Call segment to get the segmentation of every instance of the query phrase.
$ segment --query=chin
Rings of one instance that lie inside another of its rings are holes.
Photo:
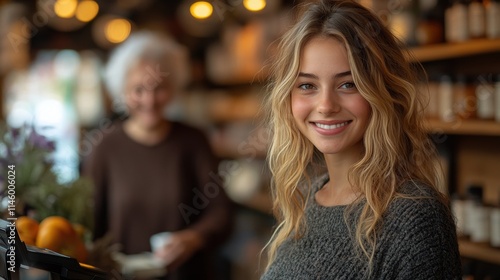
[[[164,121],[164,119],[162,118],[157,118],[153,119],[147,118],[149,119],[141,119],[140,122],[144,128],[153,129],[161,125]]]

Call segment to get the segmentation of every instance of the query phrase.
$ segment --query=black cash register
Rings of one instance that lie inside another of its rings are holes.
[[[59,279],[64,280],[68,279],[75,280],[102,280],[107,279],[107,274],[103,271],[95,267],[79,263],[76,259],[63,255],[47,249],[42,249],[28,245],[21,241],[15,227],[15,220],[6,220],[0,219],[0,279],[12,280],[23,279],[26,272],[32,269],[40,271],[49,276],[49,279]]]

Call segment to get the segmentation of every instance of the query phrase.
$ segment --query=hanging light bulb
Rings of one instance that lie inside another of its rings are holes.
[[[61,18],[72,18],[75,14],[76,9],[78,4],[76,0],[58,0],[54,5],[54,10],[55,14]]]
[[[266,6],[266,0],[244,0],[243,3],[244,7],[248,10],[253,12],[257,12],[263,10]]]
[[[81,2],[80,2],[77,8],[76,13],[76,18],[81,21],[84,22],[88,22],[95,18],[99,10],[99,7],[98,3],[93,0],[86,0]]]
[[[205,19],[211,16],[213,12],[213,7],[209,2],[203,1],[197,1],[190,6],[190,12],[193,17],[197,19]]]
[[[105,28],[105,35],[108,41],[115,44],[120,43],[127,39],[130,34],[131,30],[131,24],[128,20],[121,18],[117,18],[109,21]]]

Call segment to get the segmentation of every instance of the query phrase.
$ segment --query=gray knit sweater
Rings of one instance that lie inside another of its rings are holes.
[[[313,194],[306,210],[307,232],[304,237],[296,241],[288,240],[283,243],[278,250],[276,259],[260,280],[282,279],[287,280],[298,279],[302,280],[315,279],[437,279],[461,279],[461,266],[454,221],[447,207],[437,200],[435,191],[425,186],[408,183],[401,187],[400,192],[413,196],[423,195],[432,198],[422,199],[395,199],[388,208],[379,231],[378,243],[373,261],[373,273],[367,277],[368,265],[356,255],[352,238],[344,219],[345,206],[323,207],[315,202],[314,195],[328,180],[326,174],[312,185]],[[352,214],[350,220],[355,220],[358,214]]]

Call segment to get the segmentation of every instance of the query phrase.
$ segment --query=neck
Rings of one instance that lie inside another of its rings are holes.
[[[132,119],[128,119],[124,124],[124,129],[127,135],[137,142],[141,144],[150,146],[155,145],[162,141],[166,136],[169,132],[171,128],[171,123],[165,120],[152,127],[145,127],[141,125]]]
[[[316,193],[316,199],[318,203],[325,206],[346,205],[351,203],[359,197],[361,191],[355,186],[351,185],[348,179],[348,174],[349,170],[355,163],[359,161],[361,157],[361,153],[357,150],[349,154],[331,154],[325,155],[325,159],[329,175],[330,180],[321,190]]]

